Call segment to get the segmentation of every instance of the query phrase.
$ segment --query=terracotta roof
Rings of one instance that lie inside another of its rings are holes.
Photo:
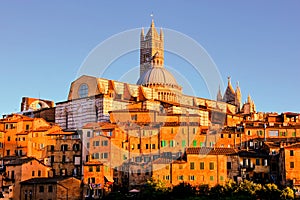
[[[65,180],[71,178],[75,178],[73,177],[53,177],[49,178],[34,178],[30,179],[20,182],[22,184],[54,184],[59,182],[63,180]]]
[[[13,160],[11,160],[4,165],[10,166],[17,165],[21,165],[28,162],[35,160],[36,160],[35,158],[31,157],[26,157],[22,158],[17,158]]]
[[[100,122],[96,123],[94,122],[92,123],[88,123],[83,126],[83,129],[94,129],[98,128],[103,129],[112,129],[118,126],[115,124],[113,124],[109,122]]]
[[[172,159],[162,158],[157,158],[159,159],[155,159],[152,163],[153,164],[168,164],[172,162]]]
[[[300,148],[300,143],[296,143],[294,144],[293,144],[283,147],[287,149],[292,148]]]
[[[77,133],[75,132],[71,132],[58,131],[56,132],[52,132],[46,134],[48,135],[73,135]]]
[[[22,121],[33,121],[34,119],[35,118],[31,118],[27,116],[18,114],[13,114],[11,115],[10,115],[6,118],[2,119],[1,121],[10,123]]]
[[[266,158],[270,155],[265,151],[256,150],[258,151],[249,150],[248,151],[246,150],[240,150],[238,153],[239,156],[242,157],[258,158]]]
[[[268,142],[263,143],[270,148],[276,148],[280,147],[280,144],[278,143]]]
[[[88,161],[90,162],[86,162],[82,165],[89,166],[102,165],[103,165],[103,163],[99,161]]]
[[[193,154],[210,155],[226,155],[235,154],[238,152],[235,149],[231,148],[218,148],[202,147],[191,147],[186,149],[186,154]]]

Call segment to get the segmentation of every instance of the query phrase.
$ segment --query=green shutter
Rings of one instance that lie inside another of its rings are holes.
[[[197,145],[197,141],[195,140],[193,140],[193,147],[196,147]]]

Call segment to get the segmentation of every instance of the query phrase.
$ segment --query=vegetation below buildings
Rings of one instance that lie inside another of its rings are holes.
[[[159,181],[152,181],[148,181],[140,195],[141,199],[170,199],[177,200],[181,199],[196,200],[206,200],[210,199],[219,200],[248,200],[258,199],[263,200],[286,199],[294,199],[294,192],[290,187],[280,189],[274,184],[266,184],[264,185],[251,182],[246,180],[238,184],[232,181],[228,181],[225,185],[217,185],[213,187],[206,185],[193,186],[187,183],[182,183],[172,188],[165,187],[163,183]]]

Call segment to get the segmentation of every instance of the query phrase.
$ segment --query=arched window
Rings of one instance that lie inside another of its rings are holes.
[[[61,151],[67,151],[68,149],[68,145],[67,144],[63,144],[62,146],[61,144]]]
[[[80,145],[78,144],[74,144],[73,147],[73,151],[79,151],[80,149]]]
[[[88,95],[88,85],[84,83],[80,85],[78,93],[80,98],[87,97]]]

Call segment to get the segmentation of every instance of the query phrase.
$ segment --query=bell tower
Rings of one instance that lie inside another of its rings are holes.
[[[140,78],[149,68],[154,67],[163,67],[164,63],[164,38],[162,29],[160,29],[159,35],[154,25],[154,21],[153,18],[149,29],[145,37],[144,33],[144,29],[141,30],[140,41]]]

